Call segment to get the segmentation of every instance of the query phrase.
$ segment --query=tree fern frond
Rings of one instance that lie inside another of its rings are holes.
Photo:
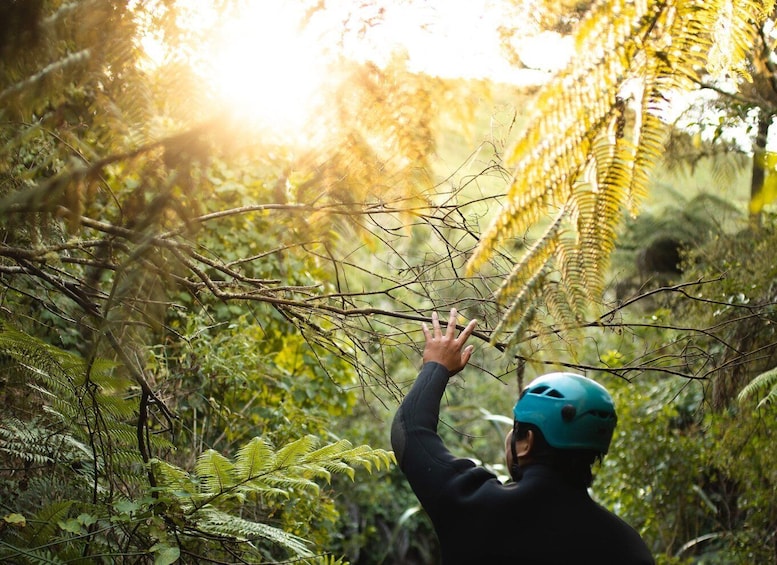
[[[110,457],[111,471],[118,476],[122,477],[125,481],[130,480],[133,482],[144,479],[140,473],[144,466],[144,462],[136,447],[134,448],[124,448],[118,449],[114,448],[110,449]]]
[[[242,494],[249,494],[256,493],[266,497],[289,498],[295,491],[312,493],[317,496],[320,492],[320,487],[312,478],[323,478],[328,480],[330,474],[316,465],[306,465],[297,467],[294,473],[274,472],[245,484],[238,490]]]
[[[751,399],[757,395],[766,394],[757,402],[757,407],[761,408],[777,402],[777,367],[776,367],[757,376],[740,391],[737,398],[741,403]]]
[[[560,283],[553,281],[545,284],[542,288],[542,292],[541,301],[550,316],[556,323],[559,330],[566,330],[575,326],[579,321],[581,313],[576,310],[568,299],[570,294],[559,289]]]
[[[66,518],[72,506],[77,503],[72,500],[64,500],[54,502],[42,508],[32,517],[27,518],[27,526],[22,534],[27,547],[36,547],[41,546],[49,542],[54,537],[58,530],[58,522]]]
[[[546,263],[540,271],[536,273],[534,277],[526,281],[522,289],[509,305],[494,330],[494,335],[493,339],[508,328],[514,326],[506,343],[512,344],[531,323],[536,315],[536,308],[535,304],[537,297],[541,296],[542,287],[550,270],[550,266]]]
[[[275,463],[276,469],[281,469],[293,466],[299,464],[315,447],[317,440],[314,436],[304,436],[282,447],[277,453],[275,459]]]
[[[506,354],[511,355],[516,349],[517,344],[520,342],[524,332],[528,331],[537,318],[538,309],[534,301],[526,307],[514,310],[516,313],[520,311],[520,315],[517,314],[506,320],[501,326],[500,331],[506,331],[509,327],[509,333],[506,340],[507,347]]]
[[[172,491],[179,493],[179,497],[183,493],[187,493],[187,496],[196,493],[196,488],[193,479],[189,473],[178,467],[160,459],[154,458],[149,461],[149,464],[153,470],[155,476],[161,485],[165,486]]]
[[[530,323],[531,318],[526,315],[530,308],[533,314],[533,303],[541,291],[541,287],[551,267],[555,251],[559,241],[565,215],[563,209],[549,225],[533,245],[524,253],[519,261],[507,276],[496,293],[496,298],[501,301],[508,301],[508,306],[492,334],[492,341],[496,341],[503,330],[518,320],[523,320],[520,332]],[[512,333],[517,336],[517,331]]]
[[[507,276],[496,293],[496,298],[510,297],[523,287],[526,281],[536,278],[537,274],[543,270],[554,254],[565,217],[565,212],[563,209],[549,225],[533,245],[524,253],[519,261]]]
[[[0,451],[12,457],[37,465],[49,464],[54,462],[58,445],[61,441],[60,437],[54,436],[51,430],[34,422],[25,422],[15,418],[7,418],[0,422]]]
[[[482,237],[479,245],[467,265],[468,272],[472,272],[480,266],[500,242],[532,226],[548,207],[562,205],[571,197],[573,184],[589,159],[593,140],[601,127],[600,123],[610,111],[616,100],[617,85],[610,85],[607,96],[612,100],[592,106],[590,98],[596,91],[589,75],[579,75],[577,67],[573,73],[560,76],[552,87],[547,88],[536,103],[537,112],[523,136],[514,146],[507,160],[508,165],[513,163],[513,182],[509,190],[507,208],[499,214]],[[596,75],[604,84],[609,81],[612,65],[605,65],[605,69],[599,69]]]
[[[198,457],[195,467],[195,471],[203,480],[203,489],[206,494],[214,494],[223,493],[236,484],[234,465],[230,460],[213,449],[207,450]]]
[[[14,360],[18,367],[26,371],[35,378],[44,380],[60,388],[66,385],[61,381],[66,380],[74,382],[84,366],[83,362],[74,355],[53,347],[40,340],[18,331],[7,327],[0,327],[0,352]]]
[[[591,285],[580,284],[587,280],[586,263],[583,256],[580,252],[578,242],[570,238],[561,238],[555,251],[556,263],[559,267],[560,274],[559,281],[560,290],[565,295],[565,299],[569,304],[576,316],[582,318],[585,312],[589,309],[592,298],[589,290]]]
[[[493,219],[467,264],[469,274],[484,264],[505,240],[528,230],[561,206],[567,206],[576,231],[577,248],[555,246],[557,263],[579,254],[573,269],[560,267],[566,288],[578,293],[568,299],[569,305],[580,304],[582,295],[594,297],[602,291],[604,270],[613,251],[617,225],[624,209],[636,213],[647,191],[649,175],[662,153],[668,126],[662,120],[672,94],[693,90],[699,83],[699,72],[708,67],[710,54],[730,52],[730,56],[719,62],[721,71],[740,75],[761,21],[774,9],[774,2],[714,0],[707,2],[680,0],[676,2],[610,0],[596,3],[576,31],[576,58],[540,91],[525,131],[507,154],[506,163],[512,170],[512,180],[504,209]],[[516,277],[501,297],[512,304],[506,315],[515,321],[526,319],[518,313],[541,298],[520,285],[538,282],[529,274],[525,278]],[[584,172],[590,189],[582,191],[576,186]],[[631,128],[625,128],[626,104],[631,103]],[[550,309],[560,313],[566,310],[564,301]],[[721,25],[725,47],[717,44]]]
[[[366,468],[371,473],[373,468],[379,469],[384,468],[388,469],[395,460],[393,453],[384,450],[371,448],[365,445],[353,447],[348,440],[340,440],[332,444],[327,445],[312,452],[307,456],[306,461],[315,464],[328,473],[340,473],[348,475],[350,479],[354,480],[354,466]]]
[[[312,557],[313,553],[309,548],[309,541],[279,529],[263,523],[254,522],[220,511],[210,506],[199,510],[192,517],[198,530],[213,535],[224,536],[242,541],[250,541],[261,539],[291,551],[294,555],[302,557]]]
[[[251,480],[275,465],[275,454],[271,446],[264,438],[258,437],[254,437],[249,442],[239,449],[236,457],[234,466],[236,479],[240,481]]]

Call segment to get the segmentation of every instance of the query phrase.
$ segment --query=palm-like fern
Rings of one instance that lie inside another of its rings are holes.
[[[256,437],[238,450],[236,457],[232,460],[213,450],[206,451],[199,457],[195,466],[195,474],[190,474],[175,466],[159,460],[153,461],[164,495],[175,499],[181,510],[181,517],[192,530],[241,542],[260,540],[286,549],[296,556],[317,561],[307,541],[280,528],[255,520],[250,520],[229,512],[229,508],[240,507],[248,501],[272,507],[272,500],[287,499],[306,490],[318,495],[319,487],[316,480],[330,480],[332,473],[346,474],[353,479],[356,466],[371,469],[387,468],[395,460],[390,452],[365,446],[353,447],[346,439],[321,446],[318,439],[312,436],[305,436],[276,450],[266,438]]]
[[[758,395],[762,395],[756,406],[760,408],[768,405],[773,404],[777,401],[777,367],[776,367],[757,376],[747,385],[741,390],[738,396],[740,403],[751,399]]]
[[[482,238],[468,265],[470,273],[478,269],[493,255],[498,246],[536,226],[547,215],[555,216],[551,226],[529,250],[497,293],[508,309],[500,327],[512,329],[511,342],[521,339],[521,330],[531,322],[539,302],[552,303],[557,324],[572,327],[585,311],[586,305],[599,300],[606,266],[614,246],[617,226],[625,209],[635,214],[647,189],[649,175],[661,153],[667,127],[660,116],[672,94],[693,89],[704,70],[747,78],[747,57],[759,25],[774,8],[774,2],[700,0],[604,0],[596,3],[576,32],[576,58],[538,96],[535,113],[525,131],[506,158],[513,174],[505,205]],[[560,301],[552,295],[564,288],[570,297]]]

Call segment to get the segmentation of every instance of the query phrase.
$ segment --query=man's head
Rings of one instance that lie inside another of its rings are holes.
[[[575,460],[586,462],[589,468],[593,461],[607,453],[617,420],[613,400],[605,388],[588,378],[572,373],[550,373],[535,379],[524,390],[514,408],[514,428],[506,440],[506,457],[515,475],[518,466],[542,460],[553,461]]]

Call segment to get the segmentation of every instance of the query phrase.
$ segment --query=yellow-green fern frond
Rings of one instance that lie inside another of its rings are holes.
[[[515,326],[507,343],[512,343],[533,320],[534,312],[534,303],[542,291],[542,287],[551,268],[549,263],[545,262],[533,276],[526,280],[520,292],[513,298],[493,332],[495,341],[498,335],[509,328]]]
[[[213,450],[203,453],[195,465],[195,472],[191,474],[169,463],[156,459],[151,462],[151,467],[157,479],[159,492],[172,500],[176,500],[182,511],[181,519],[186,520],[186,529],[221,536],[237,542],[246,542],[259,538],[270,544],[284,548],[299,557],[315,557],[309,550],[307,541],[291,533],[258,520],[248,520],[238,515],[249,500],[267,515],[280,511],[284,501],[296,498],[303,492],[319,495],[319,487],[315,481],[321,479],[328,481],[333,473],[344,474],[353,479],[356,468],[375,469],[388,468],[395,460],[392,453],[364,445],[354,446],[345,439],[323,445],[313,436],[304,436],[277,449],[265,438],[254,438],[239,449],[233,460]]]
[[[258,476],[273,466],[275,460],[272,447],[264,438],[256,437],[239,449],[235,462],[235,468],[236,477],[239,481],[250,480]]]
[[[535,278],[543,271],[555,252],[565,215],[562,210],[534,244],[524,253],[520,262],[515,265],[496,293],[498,298],[513,296],[524,287],[527,281]]]
[[[223,493],[235,484],[234,469],[233,465],[230,460],[214,450],[211,449],[204,452],[198,459],[195,468],[195,472],[203,479],[203,488],[206,493]]]
[[[317,440],[314,436],[304,436],[288,444],[280,449],[275,457],[275,468],[281,469],[297,465],[304,460],[305,456],[314,450]]]
[[[197,485],[189,473],[178,467],[165,461],[156,458],[149,461],[149,464],[161,488],[165,488],[178,493],[178,496],[190,496],[196,493],[197,489]]]
[[[525,274],[512,273],[498,296],[510,305],[500,323],[500,330],[517,322],[522,329],[542,294],[536,290],[553,262],[561,277],[557,288],[572,295],[546,305],[553,316],[569,317],[587,300],[596,300],[602,289],[604,273],[615,245],[616,228],[625,210],[635,215],[646,193],[650,174],[663,152],[667,125],[664,121],[670,98],[698,87],[703,72],[726,76],[744,76],[753,39],[765,17],[774,9],[774,2],[755,2],[751,0],[691,0],[657,1],[602,0],[594,5],[576,31],[576,58],[539,92],[526,129],[507,154],[506,163],[513,173],[504,208],[492,221],[467,264],[469,274],[480,268],[502,245],[564,209],[568,210],[572,236],[553,246],[553,260],[546,254],[540,262],[534,248],[517,261],[516,269],[527,269]]]
[[[528,228],[548,213],[549,209],[561,205],[571,197],[573,187],[582,172],[593,158],[592,149],[601,132],[606,131],[619,100],[619,91],[626,78],[635,50],[635,40],[648,24],[644,19],[645,13],[635,11],[631,2],[618,2],[617,17],[610,18],[611,6],[601,6],[586,19],[577,35],[578,42],[592,47],[579,50],[580,56],[541,92],[535,104],[536,111],[524,133],[508,154],[507,163],[513,170],[513,181],[509,189],[506,209],[497,216],[485,234],[468,264],[469,272],[478,268],[503,241]],[[600,33],[599,26],[612,26],[605,34]]]
[[[579,281],[586,280],[587,275],[587,266],[584,255],[579,252],[578,241],[572,238],[563,238],[559,242],[555,255],[560,274],[557,289],[565,294],[565,299],[569,304],[575,314],[575,318],[582,318],[583,314],[589,309],[592,297],[588,292],[588,285],[572,284],[571,281]],[[554,318],[561,325],[562,320]],[[546,294],[552,290],[548,289]]]
[[[574,303],[569,300],[570,294],[560,287],[562,283],[558,281],[549,281],[542,286],[542,295],[541,299],[544,309],[547,313],[557,324],[557,329],[562,330],[572,327],[579,321],[579,312]]]
[[[370,473],[374,469],[388,469],[390,465],[396,462],[393,453],[380,449],[375,449],[365,445],[353,446],[348,440],[338,440],[338,441],[311,452],[306,459],[311,464],[317,465],[323,470],[345,474],[354,481],[354,467],[362,467]]]

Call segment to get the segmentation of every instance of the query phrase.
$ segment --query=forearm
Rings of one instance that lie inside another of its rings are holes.
[[[437,433],[440,403],[449,377],[449,371],[442,365],[432,362],[424,365],[410,391],[405,397],[396,414],[392,425],[391,436],[392,445],[400,467],[407,473],[408,466],[441,450],[447,451]]]

